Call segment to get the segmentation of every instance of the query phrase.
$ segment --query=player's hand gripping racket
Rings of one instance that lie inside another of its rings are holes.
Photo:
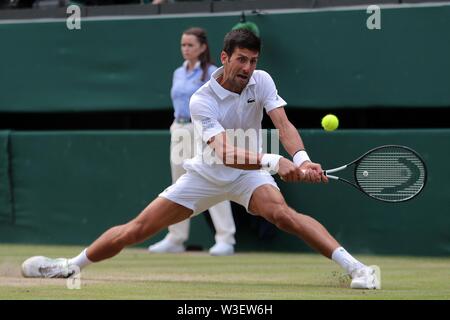
[[[400,202],[410,200],[419,194],[425,186],[427,173],[425,164],[420,156],[413,150],[405,146],[391,145],[386,145],[372,149],[354,161],[346,165],[336,168],[324,171],[324,174],[330,179],[341,181],[345,182],[355,187],[367,195],[378,200],[388,202]],[[330,174],[346,169],[353,166],[353,182]]]

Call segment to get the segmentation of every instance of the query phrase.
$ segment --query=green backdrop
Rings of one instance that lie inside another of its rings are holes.
[[[10,178],[11,172],[9,146],[10,148],[10,131],[0,131],[0,224],[10,224],[14,223],[14,217],[13,202],[11,190],[11,184],[12,182]]]
[[[270,13],[248,18],[259,26],[263,41],[263,48],[259,68],[268,70],[273,76],[281,94],[290,106],[318,108],[379,106],[432,106],[441,107],[450,105],[450,41],[447,33],[450,28],[450,5],[381,8],[381,30],[368,30],[366,26],[368,15],[365,8],[341,10],[308,10],[285,13]],[[82,20],[81,30],[67,30],[65,20],[50,22],[0,22],[0,36],[3,48],[0,52],[0,84],[2,91],[0,97],[0,111],[68,111],[170,109],[169,91],[173,70],[182,63],[179,46],[181,31],[191,26],[201,26],[208,30],[213,57],[218,60],[224,34],[239,21],[239,13],[235,15],[171,16],[150,16],[146,18],[126,19]]]
[[[129,132],[10,132],[11,163],[0,161],[1,186],[0,191],[0,242],[75,244],[88,244],[109,227],[126,222],[135,216],[170,183],[170,174],[168,149],[169,133],[165,131]],[[327,185],[289,184],[278,181],[288,203],[299,212],[307,213],[322,222],[339,241],[353,252],[381,254],[430,255],[448,255],[450,251],[450,216],[447,211],[450,206],[450,174],[447,169],[448,157],[443,150],[450,150],[450,129],[442,130],[343,130],[331,133],[317,130],[303,130],[302,135],[312,159],[321,163],[326,169],[347,163],[371,148],[384,144],[401,144],[414,148],[423,156],[428,168],[428,183],[423,193],[411,201],[398,204],[386,204],[370,198],[349,186],[333,181]],[[309,250],[302,241],[278,231],[269,239],[260,239],[256,231],[244,222],[253,218],[240,209],[234,212],[237,223],[237,251],[254,250],[301,251]],[[195,218],[189,243],[207,246],[213,243],[213,234],[204,219],[200,216]],[[4,188],[5,166],[10,166],[13,198],[8,195],[8,188]],[[7,218],[12,207],[15,211],[15,221]],[[153,241],[162,238],[162,232]]]

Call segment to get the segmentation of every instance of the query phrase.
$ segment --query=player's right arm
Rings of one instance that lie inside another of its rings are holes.
[[[214,103],[214,101],[209,101],[195,93],[190,102],[190,109],[195,131],[208,146],[213,149],[214,153],[218,160],[226,166],[246,170],[254,170],[264,168],[277,173],[286,181],[308,181],[308,177],[304,174],[289,160],[279,155],[271,154],[260,154],[244,148],[240,148],[234,145],[234,140],[229,142],[225,131],[218,119],[220,115],[219,108]]]
[[[264,168],[271,168],[278,173],[283,180],[289,182],[304,181],[309,182],[310,178],[305,172],[301,172],[297,166],[291,161],[281,156],[277,155],[256,153],[246,149],[236,147],[228,142],[225,132],[222,132],[209,139],[208,144],[214,150],[215,154],[224,165],[235,168],[246,170],[254,170]]]
[[[199,94],[194,94],[191,99],[190,106],[191,117],[193,121],[195,133],[201,137],[202,141],[215,151],[213,152],[220,162],[227,166],[245,170],[253,170],[261,168],[260,156],[257,154],[248,150],[238,148],[228,142],[225,130],[218,120],[220,116],[219,108],[214,100]]]
[[[261,155],[260,155],[249,150],[236,147],[228,143],[226,133],[222,132],[210,138],[207,143],[214,150],[215,154],[224,165],[235,168],[246,170],[255,170],[261,168]]]

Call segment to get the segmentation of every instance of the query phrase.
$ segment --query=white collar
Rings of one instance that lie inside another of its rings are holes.
[[[200,68],[200,66],[201,62],[199,61],[197,61],[194,66],[193,70],[198,69],[196,68]],[[188,62],[186,59],[183,63],[183,66],[186,70],[188,66]]]
[[[228,90],[223,87],[215,80],[223,74],[223,66],[213,72],[211,78],[210,83],[213,90],[218,96],[221,100],[225,99],[228,95],[239,95],[236,93]],[[257,84],[256,83],[254,79],[253,75],[252,75],[246,87]]]

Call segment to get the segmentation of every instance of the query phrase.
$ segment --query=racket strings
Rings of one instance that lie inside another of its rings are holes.
[[[386,201],[394,202],[407,200],[417,194],[423,187],[425,183],[425,167],[421,159],[414,152],[398,147],[385,147],[373,151],[362,158],[359,163],[356,169],[356,180],[361,188],[367,193],[373,197]]]

